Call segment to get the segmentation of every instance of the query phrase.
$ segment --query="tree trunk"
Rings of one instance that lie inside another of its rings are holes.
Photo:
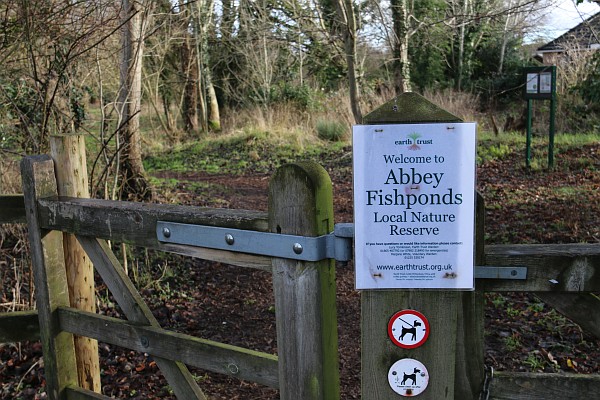
[[[167,96],[163,95],[161,96],[161,100],[163,107],[163,111],[165,118],[166,130],[170,133],[172,133],[176,128],[172,113],[171,112],[171,101]]]
[[[212,24],[211,17],[212,9],[214,4],[212,0],[198,0],[195,5],[190,5],[190,7],[194,7],[192,13],[194,24],[194,35],[196,50],[197,61],[199,110],[200,116],[200,123],[203,131],[208,132],[210,123],[209,118],[210,105],[210,89],[212,86],[211,75],[209,71],[208,38],[208,29]]]
[[[191,134],[198,132],[198,116],[197,107],[198,109],[197,99],[198,83],[196,79],[198,75],[196,62],[193,58],[192,50],[190,44],[190,37],[186,32],[186,37],[184,42],[181,47],[182,74],[185,76],[184,95],[182,114],[184,125],[184,129],[186,133]]]
[[[459,44],[457,66],[456,88],[459,92],[462,88],[464,69],[465,50],[466,30],[467,18],[469,7],[469,0],[463,0],[463,7],[462,14],[460,18],[459,38]]]
[[[209,125],[211,130],[216,131],[221,131],[221,126],[220,113],[218,101],[212,80],[213,79],[207,79],[207,84],[209,107]],[[212,74],[208,75],[212,77]]]
[[[147,23],[148,9],[149,5],[144,2],[122,0],[123,12],[123,20],[127,21],[123,28],[123,49],[120,70],[121,85],[119,95],[119,99],[121,123],[119,129],[123,146],[123,155],[121,159],[122,177],[121,198],[147,199],[151,197],[152,193],[146,177],[142,161],[140,125],[141,97],[142,88],[141,84],[144,30]]]
[[[410,78],[410,66],[408,52],[409,33],[408,10],[406,0],[391,0],[391,7],[395,40],[393,49],[394,61],[394,86],[396,95],[411,91]]]
[[[356,58],[357,54],[356,45],[356,38],[357,30],[356,19],[352,0],[337,0],[337,8],[338,16],[341,23],[347,67],[347,73],[351,106],[353,116],[356,124],[362,123],[362,114],[360,106],[360,92],[356,70]]]

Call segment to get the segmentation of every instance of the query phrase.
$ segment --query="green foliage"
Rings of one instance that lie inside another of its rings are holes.
[[[487,295],[491,297],[491,301],[495,308],[503,308],[506,303],[506,299],[502,294],[490,293],[491,294]]]
[[[444,88],[454,86],[447,78],[449,74],[448,67],[448,53],[451,45],[450,40],[451,36],[443,24],[432,23],[422,25],[411,38],[409,49],[411,83],[422,92],[427,88]],[[427,0],[425,1],[414,2],[414,13],[416,18],[421,21],[442,21],[445,17],[445,2],[440,0]]]
[[[321,139],[329,141],[340,141],[344,139],[347,135],[347,129],[346,125],[338,121],[328,120],[319,120],[316,125],[317,136]]]
[[[545,364],[546,364],[544,360],[534,352],[529,352],[526,359],[523,363],[524,364],[530,368],[532,372],[535,371],[543,371]]]
[[[517,334],[514,334],[505,338],[504,337],[504,342],[505,346],[508,351],[512,351],[519,350],[522,346],[522,344]]]
[[[569,90],[565,93],[559,93],[557,97],[556,126],[557,132],[600,132],[600,108],[594,102],[590,102],[580,93],[577,87]],[[547,118],[548,113],[543,114],[543,119]]]
[[[31,143],[39,140],[37,133],[43,120],[43,115],[42,108],[38,101],[39,95],[35,89],[27,80],[21,79],[0,78],[0,82],[2,97],[0,101],[0,148],[13,149],[21,148],[26,149],[31,147]]]
[[[521,313],[518,309],[512,308],[510,305],[506,310],[507,315],[510,317],[516,317],[520,315]]]
[[[316,109],[320,103],[318,98],[319,92],[312,89],[306,85],[294,85],[284,81],[272,89],[270,97],[270,102],[274,103],[281,102],[288,102],[293,104],[302,109],[309,110]]]
[[[500,37],[492,37],[484,41],[481,46],[476,49],[474,56],[478,62],[474,64],[469,86],[480,95],[484,104],[502,109],[515,102],[521,100],[523,75],[521,70],[526,64],[530,65],[531,61],[525,59],[522,53],[522,38],[512,37],[503,45],[504,38]],[[505,46],[503,61],[500,69],[502,46]]]
[[[535,313],[539,313],[543,311],[545,306],[546,305],[542,302],[538,302],[540,303],[532,303],[526,308],[530,311]]]
[[[576,91],[590,107],[596,111],[600,111],[600,52],[596,52],[593,57],[589,67],[589,76],[575,88]]]
[[[306,52],[306,61],[307,75],[311,76],[318,88],[322,88],[329,91],[338,89],[340,85],[345,85],[346,71],[347,71],[345,60],[339,56],[336,51],[332,51],[331,46],[319,36],[309,33],[305,44]],[[327,30],[334,37],[341,37],[339,22],[336,13],[336,2],[329,0],[319,0],[319,6],[323,13],[323,21]]]
[[[512,149],[507,144],[499,143],[498,144],[486,145],[488,146],[481,145],[477,147],[477,164],[481,164],[485,162],[493,160],[500,159],[506,156],[512,152]]]

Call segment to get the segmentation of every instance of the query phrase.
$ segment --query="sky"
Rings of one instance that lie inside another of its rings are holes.
[[[600,7],[598,4],[587,1],[587,0],[576,7],[574,4],[574,0],[563,0],[554,8],[549,17],[546,31],[549,38],[553,39],[561,35],[583,21],[582,16],[586,19],[590,16],[600,11]]]

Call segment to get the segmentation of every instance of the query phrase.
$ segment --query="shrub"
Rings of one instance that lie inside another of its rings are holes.
[[[319,120],[316,124],[316,129],[318,137],[321,139],[334,142],[337,141],[341,141],[346,138],[347,132],[347,127],[343,124],[337,121],[333,121]]]

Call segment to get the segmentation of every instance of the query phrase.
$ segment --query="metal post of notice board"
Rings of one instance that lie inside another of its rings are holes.
[[[418,282],[414,287],[361,289],[361,391],[363,400],[386,400],[418,395],[419,399],[478,399],[485,378],[483,336],[483,291],[477,290],[419,289]],[[367,283],[393,278],[394,273],[371,263],[364,254],[375,249],[383,254],[419,253],[418,257],[429,257],[429,253],[449,249],[440,243],[422,243],[417,251],[411,236],[399,236],[408,232],[425,235],[432,232],[432,225],[412,226],[408,220],[420,218],[414,207],[405,211],[395,205],[407,199],[418,199],[424,202],[434,199],[450,203],[459,191],[454,185],[451,192],[445,185],[447,179],[455,179],[461,172],[436,162],[436,152],[427,157],[426,151],[440,142],[457,138],[457,134],[466,124],[459,118],[433,104],[416,93],[404,93],[364,117],[361,132],[369,131],[376,140],[387,132],[405,132],[387,147],[383,146],[385,153],[372,152],[376,157],[366,157],[359,167],[355,156],[354,175],[362,168],[364,176],[366,199],[361,204],[357,198],[357,184],[355,180],[355,228],[359,222],[358,205],[367,203],[390,204],[389,213],[365,211],[363,224],[385,225],[384,221],[393,221],[384,228],[394,236],[393,243],[378,243],[377,239],[363,234],[364,240],[355,237],[355,252],[360,245],[364,247],[362,260],[356,252],[355,260],[356,268],[365,268]],[[468,258],[478,263],[483,262],[483,199],[477,194],[477,204],[474,212],[473,196],[462,205],[469,203],[469,209],[464,208],[455,216],[473,222],[472,215],[476,212],[474,242],[472,230]],[[460,268],[456,271],[436,273],[443,280],[457,280],[465,270]],[[438,153],[457,158],[452,152],[460,150],[452,141]],[[382,174],[376,170],[376,162],[389,164],[390,170]],[[406,263],[427,267],[418,261],[396,261],[394,267],[405,267]],[[420,169],[429,159],[436,170],[430,173]],[[354,144],[354,152],[363,151],[362,144],[369,146],[370,135],[364,142]],[[447,221],[438,223],[440,229],[450,230],[453,223]],[[423,125],[428,125],[432,133],[423,132]],[[418,271],[419,279],[426,276]],[[397,260],[406,258],[396,255]],[[371,183],[381,185],[372,187]]]
[[[544,66],[542,67],[524,67],[524,78],[525,82],[524,91],[524,97],[527,102],[527,121],[526,144],[526,165],[529,169],[531,165],[532,127],[533,100],[550,100],[549,142],[548,147],[548,169],[554,168],[554,149],[555,127],[556,99],[556,66]]]

